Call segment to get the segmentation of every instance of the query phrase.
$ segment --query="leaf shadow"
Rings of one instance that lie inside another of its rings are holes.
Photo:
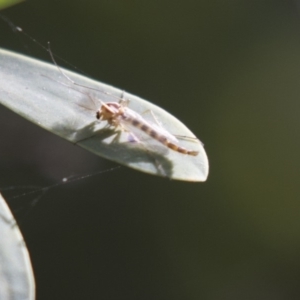
[[[87,125],[73,132],[61,124],[56,124],[53,129],[54,132],[62,132],[66,131],[66,133],[69,137],[68,139],[76,145],[78,145],[95,154],[108,159],[137,170],[171,179],[173,174],[173,165],[172,161],[162,154],[166,152],[165,146],[161,145],[156,146],[157,151],[153,151],[141,143],[137,142],[122,141],[116,136],[119,134],[127,134],[110,128],[105,126],[99,129],[99,122],[92,122]]]

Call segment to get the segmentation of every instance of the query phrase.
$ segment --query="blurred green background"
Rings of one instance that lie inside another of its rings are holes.
[[[21,223],[23,232],[31,254],[37,282],[38,299],[204,299],[212,300],[269,299],[300,299],[300,142],[299,138],[300,114],[300,1],[274,0],[270,1],[234,0],[230,1],[178,0],[147,1],[125,0],[68,1],[34,0],[7,9],[1,12],[43,44],[50,40],[54,52],[91,76],[149,100],[166,109],[180,119],[204,142],[210,163],[210,174],[206,183],[188,183],[172,181],[144,174],[125,168],[49,190],[29,212],[29,205],[35,196],[9,201]],[[46,186],[58,182],[65,176],[91,173],[116,165],[91,154],[39,128],[0,106],[0,186],[15,186],[14,193],[20,185]],[[50,61],[49,55],[23,36],[13,32],[6,23],[0,22],[0,46],[38,58]],[[23,204],[28,206],[22,211],[18,211]]]

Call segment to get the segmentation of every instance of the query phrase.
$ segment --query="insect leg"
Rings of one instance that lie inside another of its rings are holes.
[[[141,114],[146,114],[146,113],[150,114],[152,118],[159,127],[165,130],[164,128],[155,115],[152,110],[149,109],[145,111]],[[194,141],[198,141],[202,142],[196,137],[193,137],[181,135],[173,134],[172,135],[179,139],[186,140]]]
[[[121,97],[119,101],[119,104],[123,107],[127,107],[129,105],[130,101],[131,100],[127,99],[124,97],[125,93],[123,90],[122,93]]]
[[[151,109],[148,109],[146,110],[140,114],[142,115],[149,114],[157,125],[161,128],[163,128],[162,124],[161,124]]]

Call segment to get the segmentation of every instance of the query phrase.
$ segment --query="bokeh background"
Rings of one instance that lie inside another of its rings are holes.
[[[210,175],[206,183],[189,183],[173,181],[148,175],[123,167],[118,170],[50,189],[36,205],[31,204],[38,199],[36,193],[13,200],[13,193],[3,192],[19,221],[30,252],[36,278],[38,299],[187,299],[191,300],[300,299],[300,65],[300,1],[294,0],[233,0],[229,1],[187,0],[138,1],[134,0],[55,1],[51,0],[32,0],[1,12],[43,44],[50,40],[54,52],[91,76],[154,102],[179,118],[204,142],[210,163]],[[11,187],[14,194],[21,193],[21,186],[48,186],[59,182],[66,176],[88,174],[116,166],[33,125],[5,108],[0,106],[0,187]],[[48,54],[24,36],[14,33],[6,23],[0,22],[0,47],[50,61]]]

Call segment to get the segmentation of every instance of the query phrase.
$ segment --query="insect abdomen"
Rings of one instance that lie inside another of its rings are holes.
[[[168,138],[158,132],[146,124],[136,119],[128,117],[126,117],[126,121],[131,123],[135,127],[140,129],[153,138],[166,146],[174,151],[184,154],[193,156],[197,156],[199,152],[197,151],[188,150],[188,149],[181,147],[169,141]]]
[[[171,149],[180,153],[193,156],[196,156],[200,153],[197,151],[189,150],[183,147],[181,147],[168,141],[166,145],[168,147]]]

